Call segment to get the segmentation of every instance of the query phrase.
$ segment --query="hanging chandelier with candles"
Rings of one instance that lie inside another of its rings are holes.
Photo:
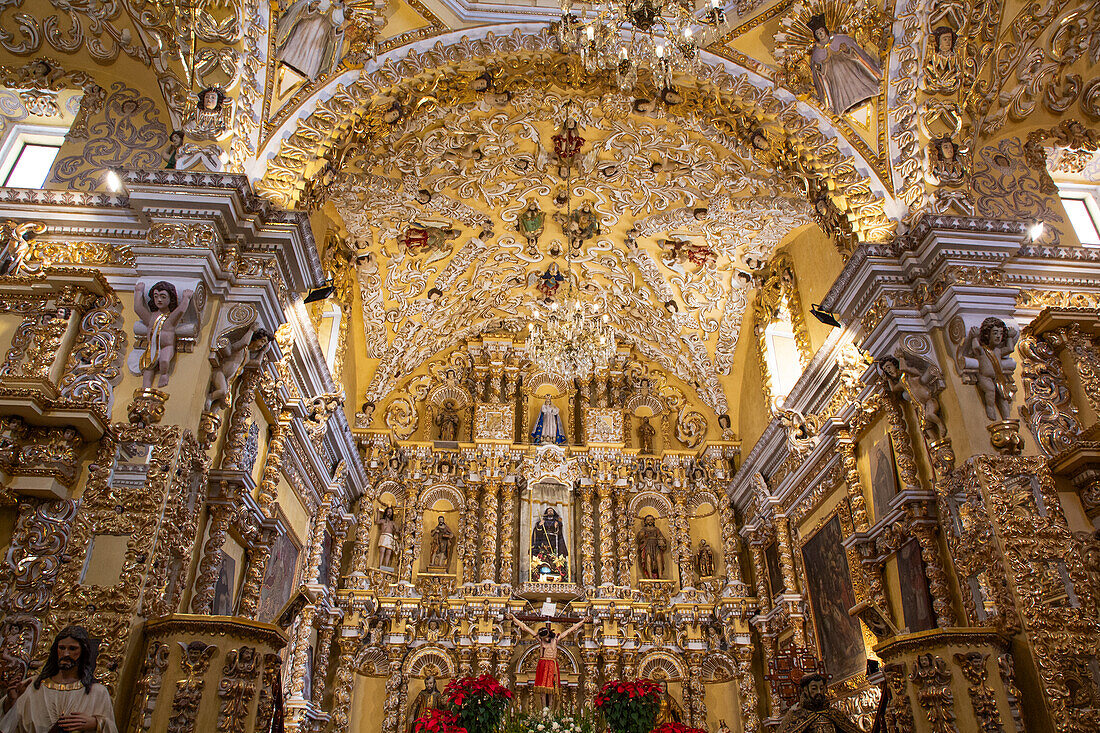
[[[605,71],[612,72],[621,88],[630,89],[636,83],[639,69],[648,69],[657,87],[663,89],[669,87],[674,73],[691,73],[697,69],[699,50],[704,43],[708,26],[716,27],[725,21],[721,0],[708,0],[706,12],[696,15],[692,0],[608,0],[604,2],[575,2],[571,0],[561,0],[561,20],[558,26],[558,38],[563,52],[578,52],[588,72]]]
[[[526,347],[528,357],[544,372],[567,380],[584,379],[607,368],[616,350],[615,333],[610,324],[610,316],[595,303],[586,304],[575,297],[571,288],[561,303],[553,300],[532,306],[532,315]]]

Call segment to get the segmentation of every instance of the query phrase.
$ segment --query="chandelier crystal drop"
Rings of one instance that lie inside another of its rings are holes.
[[[571,291],[561,302],[554,300],[532,305],[532,315],[526,347],[528,357],[544,372],[567,380],[584,379],[607,368],[616,350],[615,332],[610,323],[610,316],[594,303],[587,304],[574,298]]]
[[[558,25],[558,39],[563,52],[578,52],[588,72],[606,71],[613,72],[620,87],[626,91],[636,84],[639,69],[648,69],[658,89],[669,87],[674,73],[691,73],[697,70],[699,49],[704,44],[707,26],[716,27],[726,21],[721,0],[708,0],[705,12],[696,15],[693,0],[608,0],[604,2],[575,2],[571,0],[561,0],[561,19]]]

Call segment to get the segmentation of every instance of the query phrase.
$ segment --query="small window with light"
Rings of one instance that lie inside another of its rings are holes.
[[[1062,191],[1061,196],[1061,202],[1077,237],[1081,244],[1092,246],[1100,246],[1100,214],[1094,197],[1089,192],[1081,191]]]
[[[802,374],[802,362],[794,331],[788,299],[784,298],[779,305],[775,319],[764,328],[765,355],[769,372],[770,386],[773,398],[782,399],[788,394]]]
[[[4,187],[42,189],[49,177],[62,146],[66,129],[27,125],[17,125],[10,130],[0,149],[0,182]]]

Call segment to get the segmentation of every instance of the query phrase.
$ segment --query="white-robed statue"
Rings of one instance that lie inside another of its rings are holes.
[[[107,688],[95,681],[95,652],[88,634],[81,626],[68,626],[57,635],[41,672],[33,681],[29,678],[9,689],[3,707],[11,706],[0,720],[0,732],[5,733],[46,733],[50,731],[95,731],[99,733],[118,733],[114,718],[112,704]]]
[[[331,70],[339,60],[343,37],[342,23],[335,16],[338,10],[330,0],[296,0],[278,21],[276,36],[276,57],[285,64],[309,79],[315,79]]]
[[[552,444],[563,445],[566,441],[564,429],[559,410],[552,402],[549,394],[545,399],[539,417],[532,435],[533,443],[538,444],[550,443]]]
[[[815,39],[810,61],[813,80],[818,99],[837,115],[842,115],[878,94],[881,86],[882,76],[881,63],[861,48],[852,37],[841,33],[831,33],[824,15],[814,15],[807,24]]]

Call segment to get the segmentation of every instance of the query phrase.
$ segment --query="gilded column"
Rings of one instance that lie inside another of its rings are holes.
[[[919,543],[926,576],[929,582],[929,589],[933,602],[933,609],[936,615],[938,628],[948,628],[956,626],[957,622],[955,613],[951,600],[948,576],[945,569],[935,526],[925,522],[912,522],[911,530]]]
[[[629,513],[629,495],[626,487],[622,487],[616,497],[617,509],[615,520],[615,528],[617,536],[618,581],[621,586],[631,587],[632,553],[633,544],[631,535],[632,523],[632,518]]]
[[[777,542],[783,579],[788,593],[798,593],[798,584],[796,578],[794,559],[790,531],[789,520],[784,516],[776,516],[775,521]],[[794,635],[795,644],[803,647],[806,643],[803,623],[794,622],[793,618],[791,624]]]
[[[614,519],[612,509],[612,485],[601,481],[597,487],[599,501],[600,545],[600,579],[602,585],[608,585],[613,583],[614,571],[613,543],[612,530],[614,526]]]
[[[594,649],[585,649],[581,651],[584,674],[584,692],[586,700],[591,700],[595,695],[599,687],[599,682],[597,675],[598,652]]]
[[[583,588],[593,588],[596,584],[596,578],[594,558],[594,549],[595,543],[594,524],[592,514],[594,490],[592,484],[582,484],[581,489],[580,504],[581,534],[580,543],[582,568],[581,569],[581,583]]]
[[[339,581],[345,542],[351,522],[350,516],[342,513],[335,522],[333,541],[330,550],[329,577],[320,581],[327,584],[334,593],[339,586]]]
[[[274,519],[276,515],[276,500],[283,456],[286,446],[286,437],[290,419],[289,413],[282,411],[273,428],[261,475],[261,480],[257,494],[257,503],[263,516],[268,519]],[[246,618],[255,619],[258,608],[259,597],[270,556],[271,547],[275,539],[274,534],[266,535],[250,552],[248,566],[239,601],[238,615]]]
[[[479,484],[472,482],[467,482],[465,487],[466,503],[462,516],[464,531],[462,558],[462,570],[460,584],[473,583],[478,579],[477,569],[478,505],[478,496]]]
[[[305,675],[310,653],[309,639],[312,633],[316,610],[315,605],[306,605],[302,609],[298,617],[296,630],[290,651],[291,666],[290,671],[290,679],[288,687],[288,698],[305,699]]]
[[[676,559],[678,567],[680,586],[685,587],[693,586],[694,582],[691,564],[690,541],[686,516],[686,490],[681,487],[673,491],[673,512],[670,523],[673,535],[672,545],[676,552]]]
[[[501,485],[500,546],[500,562],[499,583],[511,585],[515,580],[514,564],[515,546],[514,526],[515,522],[516,486],[514,482],[509,481]]]
[[[841,431],[837,440],[845,470],[845,482],[855,531],[860,532],[865,531],[869,526],[865,500],[856,459],[856,444],[847,431]]]
[[[337,644],[338,650],[338,663],[333,682],[333,693],[331,717],[332,721],[332,733],[344,733],[348,731],[350,721],[349,716],[356,671],[354,667],[355,658],[361,645],[360,636],[341,636]]]
[[[402,672],[402,649],[390,649],[389,668],[389,675],[386,683],[383,710],[384,716],[382,724],[382,733],[399,733],[399,719],[404,700],[407,696],[407,689]]]
[[[324,551],[324,542],[333,501],[331,494],[325,493],[321,498],[311,529],[310,548],[304,577],[308,583],[327,583],[328,579],[319,577],[320,568]]]
[[[210,614],[212,610],[215,586],[220,573],[221,561],[221,552],[226,540],[227,531],[232,519],[231,507],[223,503],[209,504],[209,529],[198,571],[198,575],[195,584],[195,591],[191,601],[191,612],[198,614]],[[226,491],[226,484],[222,481],[222,491]]]
[[[724,500],[722,510],[721,530],[723,545],[723,558],[727,588],[739,588],[739,594],[745,594],[746,590],[739,552],[739,538],[737,534],[735,513],[731,502]]]
[[[751,551],[754,569],[754,576],[758,603],[762,612],[770,612],[772,605],[772,597],[767,584],[767,568],[763,542],[753,541],[751,545]]]
[[[419,501],[414,501],[406,511],[404,524],[406,532],[403,545],[401,566],[398,570],[399,581],[411,582],[415,576],[416,552],[420,547],[423,534],[423,525],[422,508]]]
[[[312,685],[312,701],[319,708],[323,706],[325,692],[328,688],[327,679],[331,656],[333,641],[337,625],[340,619],[340,613],[328,613],[320,622],[317,634],[317,642],[312,673],[314,681]]]
[[[688,659],[689,671],[689,678],[686,682],[686,686],[690,689],[691,695],[689,713],[691,725],[695,727],[706,728],[707,714],[704,686],[702,680],[702,659],[698,656],[693,656]]]
[[[760,733],[760,723],[757,711],[759,703],[755,680],[752,673],[752,646],[745,645],[736,647],[732,650],[736,665],[735,678],[738,689],[738,696],[744,733]]]
[[[237,392],[234,397],[222,450],[221,468],[234,470],[239,468],[247,441],[248,423],[256,390],[262,375],[262,370],[254,366],[245,370],[239,380]]]
[[[365,576],[369,568],[369,557],[374,516],[374,504],[369,495],[365,495],[360,498],[356,516],[357,528],[351,551],[351,560],[349,566],[349,577],[354,578]]]
[[[479,578],[481,582],[491,583],[496,581],[496,551],[499,534],[497,526],[498,499],[499,479],[490,478],[486,482],[482,497],[482,520],[480,573]]]

